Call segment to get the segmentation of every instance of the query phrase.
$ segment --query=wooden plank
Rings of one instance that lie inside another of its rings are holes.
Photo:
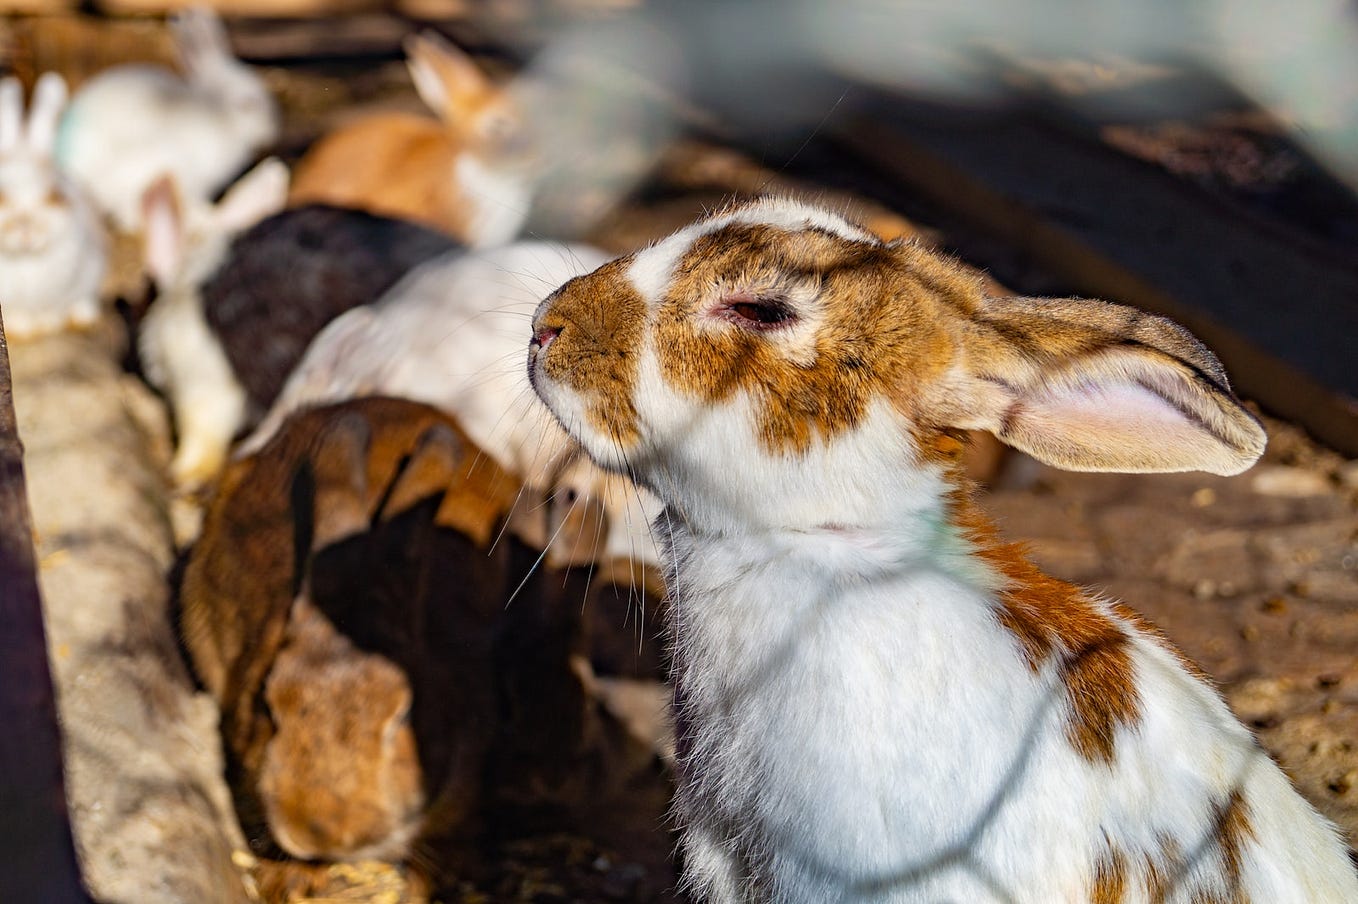
[[[62,754],[33,549],[31,520],[24,481],[23,454],[13,408],[8,350],[0,321],[0,726],[0,805],[0,849],[5,852],[6,867],[0,871],[0,900],[19,902],[89,902],[81,883],[66,805]]]
[[[913,101],[893,99],[877,106],[873,116],[855,116],[836,136],[857,155],[979,227],[1020,248],[1081,293],[1124,302],[1174,318],[1192,330],[1220,355],[1241,394],[1298,423],[1344,454],[1358,452],[1358,261],[1218,198],[1213,198],[1141,161],[1126,158],[1102,146],[1059,134],[1011,110],[960,116]]]

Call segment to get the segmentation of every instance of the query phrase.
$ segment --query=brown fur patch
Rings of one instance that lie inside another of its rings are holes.
[[[912,243],[896,246],[851,241],[815,229],[794,233],[763,225],[730,225],[698,238],[676,266],[670,289],[657,312],[655,334],[661,369],[670,385],[708,402],[721,402],[741,390],[753,396],[759,411],[759,435],[765,447],[774,452],[802,452],[816,439],[827,439],[856,426],[874,399],[892,399],[908,406],[922,383],[943,371],[955,355],[955,342],[937,312],[941,305],[975,306],[981,300],[977,279],[953,263]],[[810,361],[791,360],[777,342],[746,330],[695,328],[695,314],[727,297],[743,293],[761,297],[809,296],[811,307],[829,306],[818,299],[833,298],[834,316],[827,316],[816,333]]]
[[[1249,904],[1240,889],[1240,884],[1244,845],[1255,836],[1249,816],[1248,806],[1239,790],[1235,789],[1218,809],[1216,821],[1217,843],[1221,853],[1223,871],[1233,904]]]
[[[1059,657],[1058,676],[1064,686],[1069,715],[1067,734],[1074,749],[1089,761],[1113,761],[1117,728],[1136,724],[1141,711],[1126,631],[1080,588],[1046,575],[1028,560],[1021,545],[1001,542],[994,527],[966,496],[959,493],[952,498],[952,520],[977,547],[978,554],[1007,580],[1000,596],[999,623],[1018,639],[1029,667],[1036,673],[1053,656]]]
[[[1116,848],[1110,847],[1107,853],[1095,865],[1094,881],[1090,896],[1090,904],[1124,904],[1126,892],[1126,860]]]
[[[374,214],[405,219],[435,228],[463,241],[469,237],[468,206],[459,193],[453,175],[454,161],[463,148],[452,140],[444,126],[433,118],[412,114],[389,113],[365,117],[324,136],[308,151],[296,168],[289,196],[290,205],[317,203],[362,209]]]
[[[590,274],[569,281],[556,292],[536,327],[557,329],[561,332],[541,356],[539,366],[545,375],[582,394],[592,426],[625,447],[637,442],[637,414],[632,402],[646,320],[646,304],[625,274],[633,259],[629,256],[609,263]]]

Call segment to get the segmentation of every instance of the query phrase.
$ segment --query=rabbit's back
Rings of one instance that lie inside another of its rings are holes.
[[[330,322],[350,308],[374,302],[412,268],[433,257],[456,250],[457,244],[443,235],[410,222],[337,207],[310,205],[278,213],[256,225],[233,241],[226,263],[205,284],[202,291],[205,317],[252,402],[262,410],[272,404],[313,338]]]
[[[671,549],[681,781],[678,804],[691,883],[701,900],[856,901],[915,902],[947,900],[1077,901],[1338,901],[1358,886],[1335,851],[1335,838],[1209,686],[1188,672],[1179,654],[1126,610],[1070,585],[1040,577],[1042,612],[1027,610],[1033,588],[1019,581],[997,596],[961,557],[955,570],[918,560],[902,567],[882,546],[864,551],[851,536],[811,536],[768,546],[744,538],[692,538],[676,517]],[[768,886],[745,885],[748,875],[765,877]]]
[[[437,119],[414,114],[382,113],[360,119],[321,138],[298,164],[291,194],[292,204],[325,204],[362,209],[378,215],[414,221],[463,239],[467,233],[463,199],[458,196],[454,168],[460,149]]]

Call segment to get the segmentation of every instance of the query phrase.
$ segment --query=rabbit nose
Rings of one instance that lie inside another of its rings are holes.
[[[43,249],[45,236],[40,224],[34,217],[24,214],[19,214],[9,218],[0,227],[0,241],[6,250],[15,253],[32,253]]]
[[[550,343],[561,333],[561,327],[541,326],[535,332],[531,344],[536,347],[539,353],[544,352]]]

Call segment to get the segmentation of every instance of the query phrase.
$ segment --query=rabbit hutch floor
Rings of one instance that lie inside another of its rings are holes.
[[[1265,751],[1281,763],[1308,799],[1355,838],[1358,832],[1358,463],[1326,449],[1286,422],[1268,420],[1270,444],[1262,462],[1240,477],[1079,475],[1057,472],[1015,455],[1001,459],[982,501],[1010,537],[1027,541],[1037,561],[1056,575],[1098,588],[1140,610],[1216,679],[1235,712],[1256,731]],[[264,860],[236,846],[235,864],[250,875],[262,901],[515,902],[678,901],[666,813],[669,792],[658,655],[659,638],[644,639],[647,668],[611,675],[601,666],[599,692],[621,723],[651,743],[649,766],[638,771],[628,803],[581,814],[574,825],[539,832],[531,825],[504,827],[476,876],[426,890],[401,870],[380,864],[311,865]],[[611,250],[627,249],[666,233],[731,195],[767,188],[826,198],[898,233],[915,232],[993,270],[1002,258],[1005,279],[1022,291],[1060,293],[1060,281],[919,201],[909,206],[910,221],[853,191],[834,151],[816,143],[802,153],[796,174],[772,172],[721,146],[689,141],[664,158],[655,179],[596,226],[593,239]],[[364,64],[270,65],[266,75],[285,108],[285,151],[299,153],[315,135],[361,106],[418,107],[399,62],[389,60]],[[24,390],[47,378],[42,361],[24,365],[25,348],[16,346],[15,396],[30,457],[56,455],[64,428],[25,410]],[[165,417],[136,388],[138,427],[153,439],[136,447],[143,460],[164,464],[168,433]],[[47,616],[54,625],[107,622],[102,599],[92,593],[68,595],[69,609]],[[135,262],[127,262],[113,282],[134,309],[141,293]],[[616,611],[614,647],[631,649],[637,628]],[[34,509],[62,506],[60,480],[50,481]],[[38,537],[44,571],[61,566],[42,545],[55,538]],[[57,662],[58,682],[81,680]],[[181,663],[160,670],[174,680],[183,680]],[[168,571],[168,557],[157,553],[149,561]],[[76,819],[97,817],[77,808]]]

